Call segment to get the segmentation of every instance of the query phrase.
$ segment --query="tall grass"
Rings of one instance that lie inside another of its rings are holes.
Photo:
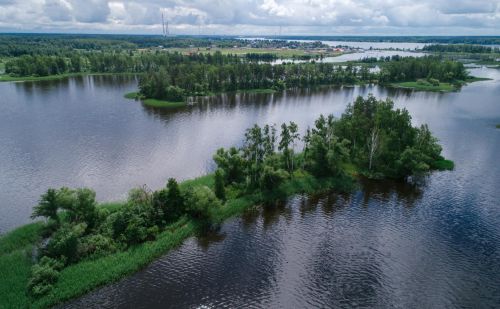
[[[25,292],[32,264],[31,251],[39,239],[40,232],[43,227],[43,223],[36,223],[24,226],[17,229],[0,239],[0,267],[2,280],[0,286],[0,305],[9,308],[47,308],[78,297],[99,287],[119,280],[143,268],[160,256],[182,244],[185,239],[194,235],[197,231],[197,223],[186,216],[169,226],[157,236],[156,240],[143,243],[132,247],[124,251],[112,254],[96,259],[82,261],[76,264],[70,265],[61,271],[59,278],[51,292],[38,299],[30,298]],[[250,207],[270,200],[281,199],[297,193],[311,193],[334,188],[343,190],[351,187],[353,182],[350,177],[318,179],[304,172],[297,172],[293,178],[280,185],[275,191],[266,193],[253,193],[245,194],[237,190],[228,194],[229,198],[222,206],[214,211],[213,218],[216,223],[221,223],[228,218],[240,214]],[[194,179],[185,181],[180,184],[181,189],[185,190],[189,187],[203,186],[214,187],[214,178],[211,174]],[[120,202],[113,202],[98,205],[112,211],[116,211],[126,203]]]

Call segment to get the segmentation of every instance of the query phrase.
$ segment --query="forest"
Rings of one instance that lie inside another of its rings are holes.
[[[451,44],[447,45],[439,44],[433,44],[431,45],[427,45],[423,47],[422,51],[437,52],[462,53],[500,53],[500,48],[496,47],[484,46],[480,45],[460,44]]]
[[[291,40],[318,40],[339,41],[372,42],[379,42],[422,43],[453,44],[467,44],[490,45],[500,45],[500,36],[283,36],[279,38]],[[275,38],[274,36],[269,38]]]
[[[271,208],[276,201],[297,193],[331,189],[348,192],[355,185],[354,176],[361,175],[372,178],[390,178],[407,179],[411,176],[423,176],[433,170],[452,169],[454,163],[441,157],[441,147],[426,125],[412,127],[411,117],[406,109],[396,109],[392,100],[378,100],[372,95],[365,98],[358,97],[339,118],[321,115],[310,128],[301,129],[293,122],[260,126],[255,125],[245,131],[243,146],[217,150],[213,157],[216,167],[213,174],[179,184],[175,179],[169,179],[165,187],[153,191],[144,186],[131,190],[125,202],[112,205],[98,205],[94,190],[86,188],[76,189],[63,188],[46,190],[34,208],[32,218],[44,218],[44,223],[34,230],[29,238],[36,247],[33,264],[28,277],[10,278],[26,282],[26,292],[16,290],[28,303],[43,306],[52,305],[104,283],[113,281],[145,264],[193,233],[216,229],[224,219],[254,205],[265,204]],[[89,267],[100,271],[88,271]]]
[[[257,40],[239,39],[231,37],[209,36],[177,36],[164,38],[158,35],[117,35],[69,34],[0,34],[0,57],[16,57],[24,55],[62,55],[69,56],[76,52],[102,51],[113,52],[127,51],[148,48],[156,48],[160,46],[164,48],[211,47],[228,48],[249,46],[255,48],[311,48],[326,47],[328,46],[320,42],[305,42],[278,40]]]
[[[325,85],[334,85],[378,82],[383,83],[410,81],[415,81],[419,79],[428,79],[435,83],[464,81],[468,78],[468,74],[463,64],[455,61],[444,60],[438,57],[429,56],[420,58],[410,57],[397,57],[379,64],[381,69],[379,72],[372,72],[365,66],[358,67],[351,64],[345,66],[328,63],[317,62],[303,63],[292,63],[276,65],[242,62],[220,65],[187,62],[179,65],[163,66],[156,71],[151,71],[141,76],[139,87],[141,95],[145,97],[169,101],[182,101],[188,96],[206,95],[221,92],[251,89],[270,89],[281,90],[289,88]]]

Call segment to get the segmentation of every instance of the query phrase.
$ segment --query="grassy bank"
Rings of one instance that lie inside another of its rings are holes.
[[[132,247],[125,251],[119,252],[93,260],[88,260],[70,265],[62,270],[59,278],[51,292],[40,299],[33,299],[26,295],[26,286],[30,276],[32,263],[31,254],[33,247],[37,244],[43,224],[39,222],[21,227],[0,238],[0,266],[2,278],[0,285],[0,303],[7,308],[46,308],[80,296],[91,291],[96,288],[119,280],[141,269],[170,250],[180,245],[187,238],[196,234],[196,223],[185,216],[167,228],[159,234],[156,240],[143,243]],[[282,198],[298,193],[312,193],[337,188],[344,190],[351,185],[343,180],[331,178],[318,179],[306,173],[297,173],[294,178],[282,184],[273,195],[252,194],[239,197],[228,195],[227,201],[215,212],[215,220],[221,222],[230,217],[240,214],[246,209],[269,199]],[[204,186],[214,187],[214,175],[208,175],[181,183],[181,188]],[[124,204],[119,202],[102,204],[99,207],[105,207],[112,212]]]
[[[414,82],[406,82],[392,83],[391,86],[395,88],[412,89],[417,91],[421,91],[444,92],[448,92],[457,91],[459,88],[452,84],[448,83],[439,83],[439,85],[433,85],[429,83],[425,83],[416,81]]]
[[[396,83],[391,83],[390,86],[397,88],[412,89],[418,91],[444,92],[451,92],[460,90],[460,87],[468,83],[488,80],[492,80],[488,78],[475,77],[471,77],[464,81],[457,81],[453,83],[444,82],[432,83],[426,80],[422,79],[415,81],[400,82]]]
[[[187,105],[187,101],[181,101],[177,102],[161,100],[149,98],[145,98],[138,92],[129,92],[124,95],[125,98],[135,100],[140,100],[144,105],[152,107],[161,108],[175,108],[182,107]],[[263,89],[246,89],[238,90],[232,93],[253,94],[271,94],[276,92],[276,90],[268,88]],[[206,96],[215,96],[223,93],[211,93]]]
[[[147,106],[159,108],[175,108],[184,106],[187,104],[185,101],[175,102],[161,100],[153,99],[149,98],[147,99],[143,97],[137,92],[132,92],[124,94],[126,95],[123,96],[128,99],[139,100],[145,105]]]

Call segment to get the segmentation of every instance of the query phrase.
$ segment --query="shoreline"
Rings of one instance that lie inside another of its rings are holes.
[[[446,93],[459,91],[462,87],[474,82],[492,80],[491,78],[476,77],[472,76],[466,81],[457,81],[457,83],[446,83],[440,82],[440,84],[436,86],[418,81],[395,82],[383,84],[376,81],[366,82],[358,82],[351,84],[339,84],[317,85],[314,87],[344,86],[347,87],[351,87],[370,84],[374,84],[390,88],[402,89],[418,91],[439,92]],[[197,95],[187,96],[184,101],[174,102],[150,98],[146,98],[139,93],[139,91],[135,91],[124,94],[124,98],[132,100],[140,101],[146,105],[151,107],[164,108],[172,108],[186,106],[189,97],[212,97],[224,94],[271,94],[281,91],[269,88],[256,89],[241,89],[233,91],[224,91],[216,93],[211,93],[204,95]]]
[[[187,238],[197,235],[197,224],[194,220],[184,216],[177,221],[171,224],[152,241],[148,241],[118,252],[96,259],[86,260],[70,265],[62,270],[52,292],[38,299],[27,296],[25,290],[31,271],[33,250],[41,240],[39,234],[45,225],[42,220],[21,226],[0,237],[0,269],[6,269],[4,276],[5,280],[0,285],[1,302],[18,307],[45,308],[65,303],[93,291],[98,288],[118,281],[142,269],[161,256],[180,246]],[[282,184],[279,190],[268,196],[264,196],[259,193],[253,193],[238,197],[228,198],[221,208],[217,210],[215,217],[220,224],[232,217],[239,215],[251,207],[257,207],[269,201],[282,200],[297,194],[314,194],[334,190],[341,192],[346,192],[354,186],[354,177],[347,191],[342,182],[346,180],[333,177],[317,178],[309,174],[299,174]],[[214,183],[214,174],[210,174],[185,181],[179,184],[181,188],[204,186],[212,187]],[[114,202],[112,203],[99,203],[98,207],[113,208],[118,209],[124,206],[126,202]]]

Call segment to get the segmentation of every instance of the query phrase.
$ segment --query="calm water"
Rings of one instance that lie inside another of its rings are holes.
[[[93,187],[100,200],[122,199],[131,187],[146,184],[153,188],[162,187],[168,177],[188,178],[203,174],[212,168],[211,155],[219,147],[241,143],[242,132],[253,124],[277,123],[293,120],[303,129],[320,114],[332,113],[338,116],[355,96],[372,93],[379,97],[392,97],[398,107],[405,107],[412,113],[414,125],[427,123],[442,143],[445,156],[455,161],[456,169],[451,172],[434,173],[419,188],[390,182],[361,184],[359,189],[348,195],[295,196],[282,205],[233,219],[224,225],[219,233],[200,239],[193,238],[140,272],[118,283],[99,290],[67,306],[103,308],[261,307],[284,308],[322,307],[443,308],[450,307],[491,308],[500,306],[500,164],[500,130],[494,128],[500,120],[500,70],[473,69],[474,75],[491,77],[495,80],[471,84],[460,92],[447,94],[389,90],[376,86],[323,88],[316,90],[289,91],[272,95],[231,95],[199,100],[196,104],[173,111],[154,110],[122,98],[123,93],[136,88],[137,80],[124,77],[88,77],[41,83],[0,83],[0,228],[4,231],[26,222],[37,197],[50,186]]]

